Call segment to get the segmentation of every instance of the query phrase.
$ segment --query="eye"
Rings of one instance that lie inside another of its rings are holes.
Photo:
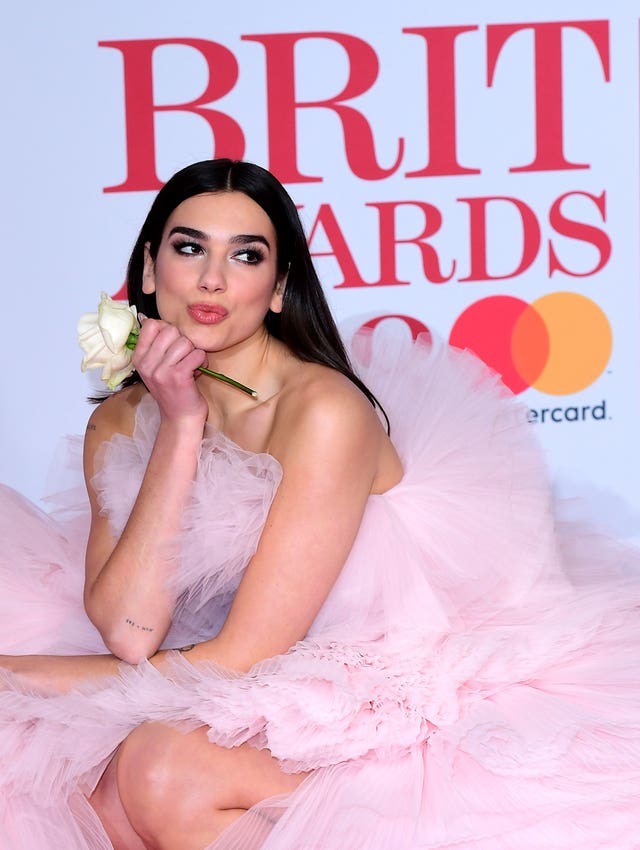
[[[264,254],[259,248],[244,248],[234,254],[234,258],[246,264],[258,264],[264,260]]]
[[[198,242],[187,240],[177,240],[172,243],[173,248],[178,254],[190,256],[201,254],[203,251],[202,247]]]

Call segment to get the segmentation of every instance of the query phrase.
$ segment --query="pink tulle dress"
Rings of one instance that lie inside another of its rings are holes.
[[[361,352],[359,372],[386,407],[405,470],[403,481],[384,494],[371,496],[351,554],[307,636],[289,651],[240,674],[205,664],[196,666],[176,652],[168,678],[147,662],[63,695],[43,695],[19,686],[8,673],[0,679],[0,850],[105,850],[112,846],[86,799],[121,740],[144,721],[166,721],[190,729],[206,725],[210,740],[228,748],[245,742],[271,751],[286,771],[312,771],[293,794],[265,800],[241,817],[212,844],[210,850],[628,850],[640,846],[640,557],[635,550],[559,524],[553,512],[544,464],[522,412],[495,377],[470,355],[421,342]],[[259,537],[282,472],[274,457],[245,451],[218,432],[207,430],[174,573],[179,600],[166,648],[204,640],[217,632]],[[83,552],[89,514],[74,488],[59,496],[57,510],[46,516],[10,490],[1,497],[0,646],[1,653],[94,653],[106,650],[82,608]],[[104,448],[95,484],[116,535],[123,528],[149,456],[159,416],[154,401],[147,396],[139,406],[134,437],[115,436]]]

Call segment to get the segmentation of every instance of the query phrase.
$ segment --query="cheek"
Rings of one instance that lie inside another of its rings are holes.
[[[174,284],[165,278],[160,276],[156,280],[155,299],[159,316],[166,321],[170,322],[174,320],[176,315],[176,309],[179,299],[179,294]]]
[[[270,274],[259,280],[254,279],[245,283],[240,289],[236,290],[236,303],[257,309],[262,309],[266,313],[273,298],[275,288],[275,284]]]
[[[156,299],[159,301],[166,301],[179,294],[184,288],[184,284],[181,280],[184,275],[180,275],[173,265],[171,261],[165,258],[158,261],[156,265],[155,283]]]

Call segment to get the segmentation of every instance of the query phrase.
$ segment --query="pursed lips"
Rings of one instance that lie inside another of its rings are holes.
[[[188,306],[187,310],[191,318],[202,324],[214,324],[220,322],[228,315],[228,311],[223,306],[204,303],[196,303]]]

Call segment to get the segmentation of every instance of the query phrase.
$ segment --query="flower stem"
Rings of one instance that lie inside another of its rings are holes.
[[[252,397],[257,399],[258,395],[257,392],[237,381],[225,375],[208,369],[204,367],[198,367],[198,371],[224,382],[244,392]]]
[[[204,367],[198,367],[198,371],[228,384],[240,390],[254,398],[258,397],[257,392],[237,381],[225,375],[208,369]],[[124,346],[130,350],[135,349],[139,333],[139,329],[133,329],[130,334]]]
[[[137,343],[137,339],[139,334],[139,329],[135,329],[130,332],[128,337],[125,343],[125,347],[129,350],[133,351],[135,348]]]

